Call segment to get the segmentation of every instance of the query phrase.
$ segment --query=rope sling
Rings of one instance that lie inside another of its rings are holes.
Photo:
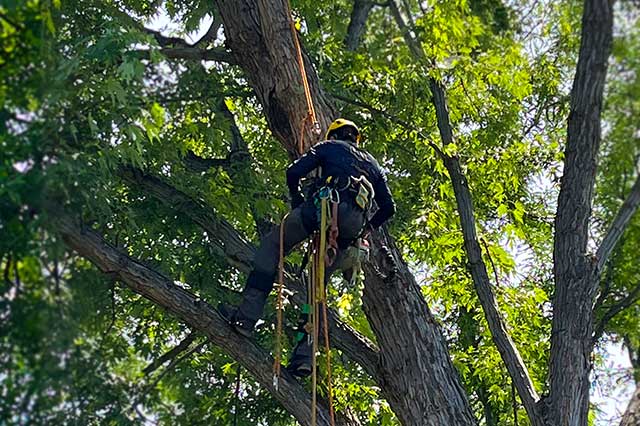
[[[332,202],[334,208],[330,210],[327,196],[320,197],[320,231],[313,236],[309,249],[312,255],[312,260],[309,266],[310,270],[308,274],[308,305],[313,308],[309,310],[312,339],[312,392],[311,425],[315,426],[317,421],[317,361],[320,313],[320,304],[322,308],[323,322],[323,332],[325,344],[329,410],[331,426],[335,426],[335,418],[333,404],[333,395],[331,371],[331,358],[328,328],[327,305],[325,282],[325,267],[327,261],[331,261],[327,256],[327,233],[329,220],[331,223],[331,246],[337,237],[337,203]],[[305,96],[308,114],[301,122],[298,144],[298,154],[302,155],[304,151],[304,136],[307,124],[311,124],[313,132],[319,136],[320,129],[313,102],[297,32],[293,19],[289,1],[287,0],[286,4],[290,27],[296,50],[296,55]],[[286,214],[280,225],[279,246],[279,265],[277,299],[277,324],[275,353],[273,369],[273,385],[277,390],[281,371],[282,342],[283,326],[284,252],[284,225],[290,213]]]

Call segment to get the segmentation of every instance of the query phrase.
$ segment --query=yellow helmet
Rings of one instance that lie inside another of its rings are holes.
[[[329,139],[330,134],[336,130],[346,126],[351,127],[356,130],[356,142],[359,143],[361,138],[361,135],[359,129],[355,123],[349,120],[344,119],[340,118],[335,120],[334,120],[328,128],[325,136],[325,140]]]

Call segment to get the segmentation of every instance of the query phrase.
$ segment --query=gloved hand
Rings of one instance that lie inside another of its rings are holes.
[[[292,210],[298,207],[302,204],[304,203],[304,199],[302,195],[298,193],[299,194],[291,194],[291,208]]]

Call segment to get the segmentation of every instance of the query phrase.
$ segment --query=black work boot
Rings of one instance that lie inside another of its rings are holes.
[[[308,377],[312,371],[312,363],[313,343],[311,338],[306,334],[298,343],[294,349],[287,366],[287,370],[293,375],[301,378]]]
[[[225,304],[220,304],[219,309],[220,313],[227,319],[236,332],[246,337],[250,337],[257,321],[262,317],[266,301],[269,293],[252,287],[246,287],[243,291],[241,304],[237,307]]]

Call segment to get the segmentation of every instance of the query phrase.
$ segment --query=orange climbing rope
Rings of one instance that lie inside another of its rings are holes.
[[[310,122],[315,133],[320,135],[320,128],[317,119],[307,75],[301,49],[295,24],[293,19],[289,1],[286,2],[292,36],[296,50],[296,55],[304,90],[308,113],[301,123],[298,150],[299,155],[304,154],[304,132],[307,124]]]
[[[311,276],[308,292],[311,307],[310,314],[312,316],[311,323],[313,327],[312,386],[312,426],[316,425],[316,411],[317,403],[316,399],[317,379],[316,357],[319,332],[319,316],[318,295],[322,305],[324,321],[324,338],[326,346],[330,424],[335,426],[333,403],[330,352],[326,298],[326,290],[324,284],[324,278],[327,247],[326,240],[327,216],[337,216],[337,210],[331,215],[328,209],[326,197],[322,202],[322,213],[320,233],[317,244],[310,244],[314,253],[314,258],[311,264]],[[286,3],[292,36],[296,50],[296,54],[307,105],[307,114],[301,123],[298,141],[298,154],[302,155],[305,151],[304,140],[306,125],[311,124],[312,130],[316,135],[320,135],[320,127],[317,119],[301,49],[295,24],[293,20],[289,0]],[[273,385],[277,390],[280,373],[282,345],[281,341],[283,317],[284,260],[284,224],[287,218],[288,214],[283,218],[280,226],[279,273],[277,297],[277,324],[275,356],[273,370]],[[334,234],[330,237],[335,239]]]

